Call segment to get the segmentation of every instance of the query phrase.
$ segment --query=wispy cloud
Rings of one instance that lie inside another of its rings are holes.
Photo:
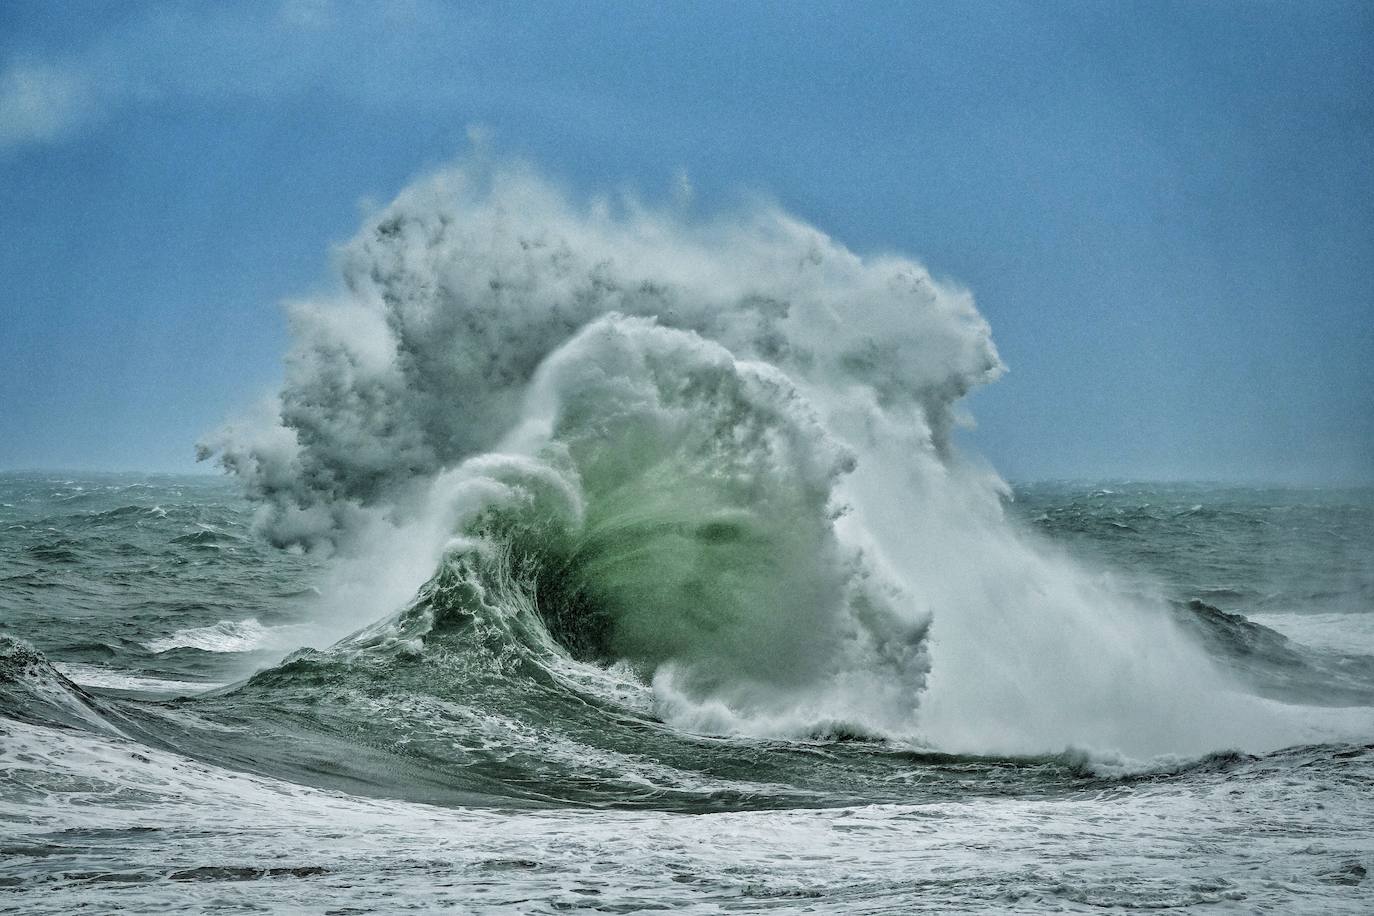
[[[427,0],[393,0],[389,3],[288,0],[273,4],[164,5],[101,22],[49,24],[46,38],[20,38],[13,53],[0,55],[0,156],[27,146],[78,142],[106,125],[142,122],[125,115],[152,109],[200,110],[210,118],[231,110],[296,103],[305,96],[365,123],[371,118],[405,112],[428,123],[452,125],[493,119],[493,112],[562,120],[575,111],[590,123],[643,122],[663,114],[655,106],[626,112],[626,102],[614,91],[538,65],[527,36],[479,8]]]
[[[424,0],[376,4],[333,3],[328,0],[286,0],[274,6],[160,7],[88,36],[66,47],[28,50],[0,62],[0,152],[27,145],[79,139],[83,130],[107,122],[129,105],[157,104],[170,99],[268,101],[324,87],[337,98],[374,109],[401,106],[432,109],[491,95],[491,86],[480,92],[457,76],[465,61],[477,56],[492,25],[475,12],[445,10]]]
[[[22,60],[11,62],[0,74],[0,149],[61,139],[69,135],[97,113],[93,92],[85,76],[74,66],[43,62]]]

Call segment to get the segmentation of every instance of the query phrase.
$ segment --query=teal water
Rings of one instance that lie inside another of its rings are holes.
[[[914,907],[1090,911],[1103,906],[1175,906],[1359,912],[1371,904],[1365,872],[1374,862],[1374,744],[1349,737],[1260,753],[1220,746],[1207,753],[1130,761],[1086,746],[1033,754],[951,752],[916,735],[906,740],[833,721],[787,737],[693,731],[664,718],[651,674],[611,657],[605,641],[569,646],[568,624],[546,625],[556,587],[519,588],[517,573],[455,553],[400,611],[336,642],[328,627],[330,560],[272,547],[253,531],[255,506],[221,478],[30,474],[0,475],[0,832],[4,833],[0,910],[65,913],[79,906],[242,911],[275,899],[304,912],[349,905],[514,909],[767,908],[889,913]],[[1337,718],[1374,705],[1374,491],[1116,483],[1017,486],[1005,507],[1015,526],[1091,562],[1125,591],[1154,594],[1183,630],[1255,697]]]

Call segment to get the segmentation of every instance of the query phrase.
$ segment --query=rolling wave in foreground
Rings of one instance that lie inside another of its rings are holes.
[[[707,222],[624,199],[576,203],[527,167],[473,160],[414,184],[340,249],[337,292],[289,305],[295,338],[280,394],[202,442],[238,483],[191,479],[0,477],[0,610],[0,819],[6,834],[0,908],[240,909],[263,903],[332,912],[395,906],[508,910],[771,909],[846,912],[1185,906],[1364,911],[1371,903],[1374,645],[1358,642],[1374,609],[1374,501],[1370,493],[1043,487],[1017,492],[953,446],[961,397],[1003,370],[972,297],[902,257],[859,257],[797,219],[764,204]]]

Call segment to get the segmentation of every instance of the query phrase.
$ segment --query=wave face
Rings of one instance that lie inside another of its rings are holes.
[[[1075,744],[1140,755],[1279,745],[1301,736],[1293,724],[1240,691],[1193,639],[1175,626],[1165,602],[1087,571],[1006,521],[1002,481],[962,460],[949,440],[961,396],[1003,370],[973,298],[903,257],[860,257],[782,210],[764,205],[705,222],[624,200],[578,204],[526,167],[475,161],[411,186],[340,250],[340,292],[290,306],[296,338],[277,402],[202,443],[263,505],[260,528],[277,545],[337,553],[336,632],[389,615],[423,584],[453,581],[571,664],[620,671],[651,690],[654,715],[686,733],[775,737],[849,733],[973,753],[1044,753]]]

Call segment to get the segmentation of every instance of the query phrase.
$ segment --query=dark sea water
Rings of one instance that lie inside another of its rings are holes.
[[[1259,752],[1222,745],[1203,752],[1138,756],[1069,742],[1037,753],[957,752],[921,737],[921,708],[906,739],[840,720],[770,737],[681,725],[643,670],[583,652],[544,587],[524,595],[449,561],[403,605],[359,630],[331,584],[332,561],[270,546],[253,532],[254,506],[223,478],[28,473],[0,475],[0,913],[177,912],[604,911],[896,913],[918,911],[1098,912],[1105,908],[1358,913],[1374,910],[1374,728],[1374,491],[1130,483],[1047,483],[1017,487],[1005,510],[1027,538],[1081,558],[1123,594],[1147,596],[1247,694],[1319,725],[1329,738]],[[938,612],[931,666],[941,671]]]

